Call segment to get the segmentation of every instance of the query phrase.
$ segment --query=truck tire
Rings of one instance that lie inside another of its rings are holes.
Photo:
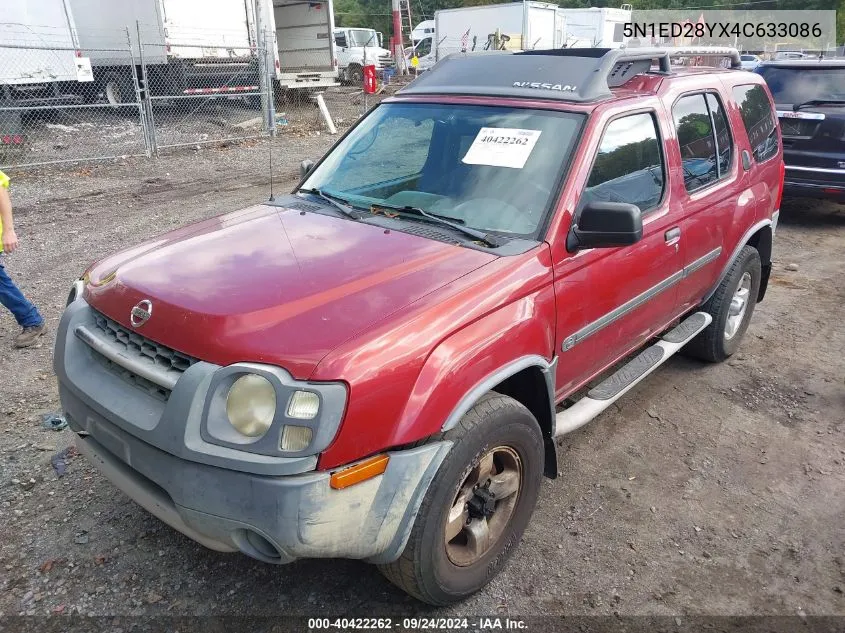
[[[350,64],[346,71],[346,78],[348,83],[355,86],[363,86],[364,75],[363,71],[363,67],[357,64]]]
[[[736,352],[749,323],[755,307],[761,280],[761,261],[758,251],[753,247],[745,245],[713,295],[700,309],[712,316],[712,323],[684,348],[686,354],[711,362],[721,362]]]
[[[441,437],[455,442],[431,484],[421,505],[406,548],[398,560],[380,567],[381,572],[394,584],[415,598],[432,605],[447,605],[461,600],[481,589],[500,571],[518,544],[535,508],[543,472],[544,446],[540,426],[528,409],[510,397],[491,392],[478,401],[456,426]]]
[[[107,102],[114,107],[131,103],[136,103],[136,98],[134,84],[131,75],[127,76],[122,73],[114,72],[109,72],[103,77],[102,84],[102,90]]]

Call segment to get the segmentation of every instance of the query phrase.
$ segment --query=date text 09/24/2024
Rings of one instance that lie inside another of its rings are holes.
[[[506,630],[527,630],[527,624],[523,619],[505,617],[447,618],[410,617],[400,619],[396,618],[308,618],[308,631],[328,630],[336,631],[369,630],[404,630],[408,631],[417,630],[470,630],[483,631]]]

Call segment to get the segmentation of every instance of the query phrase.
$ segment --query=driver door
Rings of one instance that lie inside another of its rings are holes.
[[[555,266],[555,284],[558,315],[558,395],[567,394],[641,344],[674,317],[677,307],[677,281],[681,279],[683,266],[679,245],[682,210],[671,208],[663,138],[654,111],[608,117],[586,183],[578,202],[575,215],[590,201],[621,202],[636,204],[642,212],[643,234],[641,241],[629,246],[580,250],[567,254]]]

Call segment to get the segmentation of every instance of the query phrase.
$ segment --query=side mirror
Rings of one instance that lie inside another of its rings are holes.
[[[642,222],[641,211],[637,205],[626,203],[595,201],[587,204],[581,211],[567,238],[567,250],[573,252],[580,249],[593,248],[610,248],[634,244],[642,238]]]
[[[314,161],[308,159],[304,159],[300,164],[300,180],[304,180],[309,173],[313,170],[314,166]]]

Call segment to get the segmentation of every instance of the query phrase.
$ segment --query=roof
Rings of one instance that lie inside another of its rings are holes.
[[[551,50],[474,52],[452,54],[442,60],[398,93],[404,95],[463,95],[542,99],[579,103],[592,102],[611,97],[611,89],[623,85],[634,76],[651,71],[653,63],[657,62],[659,74],[671,74],[670,56],[676,50],[644,48],[612,49],[591,48],[573,48]],[[711,49],[707,51],[730,56],[734,67],[739,66],[739,56],[734,49]]]

